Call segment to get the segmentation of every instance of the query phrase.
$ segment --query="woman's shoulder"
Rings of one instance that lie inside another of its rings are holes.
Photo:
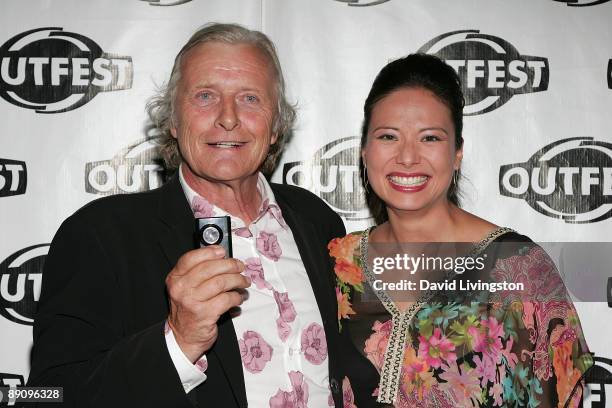
[[[350,233],[343,237],[333,239],[328,245],[329,253],[335,260],[334,270],[339,287],[343,293],[348,293],[351,287],[361,292],[364,279],[361,257],[360,245],[363,239],[367,239],[367,234],[368,230],[363,231],[357,231]]]
[[[498,227],[488,235],[492,236],[492,241],[500,243],[503,242],[531,243],[534,243],[529,237],[518,232],[508,227]]]
[[[328,246],[329,252],[331,256],[337,259],[342,258],[352,258],[355,251],[358,251],[359,247],[362,237],[366,234],[368,230],[361,230],[352,232],[342,237],[335,238],[329,242]]]
[[[542,249],[528,237],[508,227],[500,227],[496,226],[493,230],[489,231],[481,240],[475,243],[474,248],[474,252],[487,252],[491,255],[495,254],[495,258],[504,257],[509,257],[526,252],[530,248]]]

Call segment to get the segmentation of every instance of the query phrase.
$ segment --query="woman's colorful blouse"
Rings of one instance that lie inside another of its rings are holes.
[[[526,287],[520,295],[502,291],[472,291],[469,295],[440,291],[413,303],[402,312],[383,291],[373,291],[372,284],[375,278],[366,266],[369,230],[350,234],[329,243],[330,255],[335,258],[339,327],[348,343],[343,359],[346,372],[342,385],[345,407],[378,407],[392,404],[397,407],[564,407],[571,396],[568,407],[577,407],[581,398],[581,376],[593,363],[585,343],[578,317],[552,261],[538,245],[506,228],[499,228],[474,247],[474,251],[489,258],[488,279],[492,281],[524,282]]]

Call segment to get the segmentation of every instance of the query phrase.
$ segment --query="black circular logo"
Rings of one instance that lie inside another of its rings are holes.
[[[515,95],[544,91],[548,89],[549,73],[548,58],[521,55],[513,45],[498,37],[481,33],[477,30],[463,30],[446,33],[433,39],[418,50],[421,52],[436,55],[454,68],[460,77],[466,102],[464,110],[464,115],[475,115],[489,112],[500,107],[511,99]]]
[[[132,81],[132,66],[131,57],[122,57],[104,53],[98,44],[83,35],[64,31],[59,27],[33,29],[20,34],[10,39],[0,47],[0,97],[17,106],[34,110],[39,113],[59,113],[75,109],[85,104],[102,91],[111,91],[131,88]]]
[[[312,159],[307,161],[286,163],[283,167],[283,183],[303,187],[315,193],[325,201],[337,212],[347,220],[355,220],[366,219],[370,217],[359,173],[359,167],[360,137],[345,137],[327,144],[317,151]]]
[[[561,140],[548,145],[537,152],[526,162],[500,166],[499,179],[500,193],[504,196],[523,199],[535,210],[550,217],[561,219],[568,223],[590,223],[604,220],[612,216],[612,144],[595,140],[591,137],[575,137]]]
[[[43,268],[50,244],[40,244],[25,248],[11,255],[0,264],[0,312],[4,317],[13,322],[28,325],[33,325],[36,307],[40,294]]]
[[[109,195],[147,191],[159,187],[166,181],[168,174],[164,167],[160,151],[162,142],[157,138],[149,138],[137,142],[118,152],[112,159],[92,162],[87,163],[85,167],[85,192],[101,195]]]

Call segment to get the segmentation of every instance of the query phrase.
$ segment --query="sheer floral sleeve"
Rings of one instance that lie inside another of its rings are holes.
[[[517,250],[515,254],[498,258],[491,273],[493,279],[497,281],[522,282],[526,288],[519,293],[497,292],[492,297],[494,307],[493,314],[503,325],[507,349],[511,358],[506,368],[506,376],[502,382],[504,403],[511,406],[546,407],[575,407],[580,404],[582,393],[581,375],[593,364],[592,356],[588,351],[577,314],[558,272],[553,262],[543,249],[537,245],[531,243],[513,247]]]

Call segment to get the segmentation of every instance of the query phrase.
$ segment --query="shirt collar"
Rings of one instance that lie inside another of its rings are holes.
[[[183,165],[181,164],[178,170],[179,176],[179,180],[187,200],[196,218],[224,216],[231,216],[232,229],[243,228],[245,223],[237,217],[233,216],[222,209],[211,203],[191,188],[185,179],[182,171]],[[270,185],[263,174],[260,171],[258,174],[257,189],[262,199],[258,214],[252,223],[255,223],[268,213],[274,218],[283,229],[289,229],[283,217],[281,210],[276,200]]]

